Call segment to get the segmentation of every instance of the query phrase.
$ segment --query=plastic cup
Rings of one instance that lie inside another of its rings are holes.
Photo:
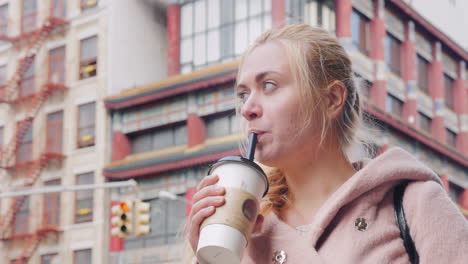
[[[217,208],[215,213],[209,217],[202,223],[201,228],[197,251],[197,258],[200,264],[239,264],[242,258],[244,250],[247,246],[247,242],[254,227],[259,210],[259,203],[261,199],[268,191],[268,183],[266,175],[263,171],[257,164],[250,160],[242,157],[234,156],[228,156],[217,161],[211,168],[209,174],[213,174],[218,175],[219,179],[217,185],[225,187],[226,191],[225,199],[226,201],[224,205]]]

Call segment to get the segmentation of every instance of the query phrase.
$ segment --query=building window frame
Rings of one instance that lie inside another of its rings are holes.
[[[50,3],[51,15],[56,18],[66,18],[67,7],[66,4],[66,0],[50,0]]]
[[[398,76],[401,77],[401,69],[402,71],[401,63],[402,59],[401,58],[402,54],[401,45],[401,41],[397,38],[395,37],[390,33],[388,31],[385,37],[385,43],[384,47],[385,53],[385,61],[389,71]]]
[[[354,47],[359,51],[365,55],[368,56],[370,52],[370,22],[369,18],[353,8],[352,15],[352,21],[351,25],[352,29],[352,42]]]
[[[428,60],[427,60],[422,56],[418,54],[416,56],[416,64],[417,82],[418,90],[419,90],[426,94],[429,94],[429,66],[430,64]]]
[[[26,34],[24,33],[29,33],[35,30],[37,26],[37,19],[38,13],[37,4],[37,0],[23,0],[21,3],[21,33]],[[27,10],[27,4],[31,5],[29,8],[32,10]]]
[[[187,143],[187,127],[186,123],[179,123],[181,122],[150,129],[148,130],[139,132],[129,136],[131,145],[131,153],[135,154],[153,151],[159,150],[174,146],[179,146]],[[157,145],[157,137],[160,137],[164,135],[170,135],[170,139],[164,141],[163,145]]]
[[[457,134],[454,130],[453,132],[452,130],[447,128],[446,131],[446,144],[450,147],[455,149],[456,148],[456,144]]]
[[[13,232],[14,235],[21,235],[28,234],[30,227],[29,229],[30,217],[30,197],[28,195],[21,206],[18,210],[14,217]],[[17,206],[16,203],[15,206]]]
[[[21,129],[25,129],[26,123],[29,122],[31,123],[29,128],[22,140],[19,144],[17,151],[16,159],[16,163],[18,164],[31,162],[33,158],[33,127],[32,120],[25,120],[23,121],[19,121],[17,124],[17,134],[19,131],[20,127],[22,127]],[[22,126],[21,126],[21,122],[24,122]]]
[[[421,112],[418,112],[417,117],[417,126],[420,130],[429,135],[431,134],[431,125],[432,119],[428,116]]]
[[[22,77],[20,81],[20,87],[19,96],[22,97],[27,97],[32,96],[35,92],[35,79],[36,81],[35,74],[36,76],[35,65],[36,60],[34,57],[29,67]]]
[[[180,46],[181,54],[179,60],[181,73],[185,73],[214,64],[237,58],[244,52],[250,42],[251,44],[262,32],[271,27],[272,23],[271,8],[271,0],[255,1],[244,1],[196,0],[194,1],[187,1],[181,5],[180,28]],[[204,21],[196,19],[197,18],[203,17]],[[256,6],[255,3],[261,3]]]
[[[44,195],[43,202],[44,209],[43,212],[43,226],[48,227],[57,228],[60,226],[61,204],[61,193],[49,193]],[[54,179],[56,180],[51,180],[44,183],[45,186],[56,186],[61,184],[61,179]]]
[[[65,46],[61,46],[56,48],[49,50],[49,58],[48,73],[49,71],[48,78],[48,82],[52,83],[56,83],[65,84],[66,75],[65,77],[66,70],[65,67],[66,66],[65,62],[66,56]]]
[[[73,264],[87,264],[92,263],[92,258],[93,252],[91,248],[87,248],[85,249],[74,250],[73,253]],[[87,259],[80,261],[80,259],[76,259],[80,257],[79,254],[85,254]]]
[[[75,192],[75,198],[74,223],[76,224],[88,222],[92,222],[94,215],[94,190],[84,190]],[[75,178],[76,182],[75,183],[76,185],[91,184],[95,183],[95,176],[94,172],[89,172],[85,173],[77,174]],[[79,204],[87,204],[92,208],[83,207]]]
[[[92,77],[97,76],[98,72],[98,36],[94,35],[80,40],[80,56],[79,79],[81,80],[86,79]]]
[[[8,34],[8,25],[9,27],[8,19],[9,15],[8,13],[9,9],[9,5],[10,4],[6,3],[0,6],[0,36],[7,36]]]
[[[78,106],[78,112],[77,135],[77,148],[81,148],[90,147],[95,145],[96,127],[96,105],[94,101],[89,103],[83,104]],[[92,118],[85,118],[90,117]]]
[[[54,153],[63,153],[63,110],[62,110],[47,114],[47,125],[46,146],[47,152]]]
[[[387,94],[386,103],[386,112],[397,118],[401,119],[402,118],[403,108],[404,101],[395,96],[391,94]]]
[[[453,111],[454,109],[454,89],[455,81],[452,77],[445,73],[443,74],[444,94],[444,101],[447,108]]]

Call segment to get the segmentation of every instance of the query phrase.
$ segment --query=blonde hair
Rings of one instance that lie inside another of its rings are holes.
[[[305,123],[303,127],[307,127],[314,120],[311,116],[318,116],[321,125],[319,149],[327,137],[333,133],[345,155],[349,160],[352,146],[364,146],[366,141],[364,139],[366,133],[357,133],[363,128],[361,103],[358,90],[353,77],[352,63],[345,50],[338,42],[336,38],[331,36],[324,30],[303,24],[287,26],[278,30],[274,29],[268,30],[258,37],[242,56],[239,67],[238,74],[242,71],[243,62],[256,48],[268,42],[276,41],[282,44],[286,51],[291,69],[301,94],[300,113]],[[262,201],[262,213],[265,214],[272,210],[279,214],[280,210],[289,206],[291,198],[284,173],[280,169],[263,166],[268,176],[270,187],[269,191]],[[342,111],[338,118],[334,119],[327,118],[325,110],[326,106],[325,96],[329,86],[335,82],[339,82],[347,89],[347,97]],[[310,107],[310,102],[314,102],[315,107]],[[236,112],[240,112],[240,104]]]

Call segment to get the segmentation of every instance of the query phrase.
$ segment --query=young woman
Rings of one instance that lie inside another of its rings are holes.
[[[239,67],[236,88],[240,103],[238,108],[246,132],[258,132],[258,143],[255,154],[256,161],[268,167],[267,172],[271,189],[261,203],[262,209],[241,263],[409,263],[409,256],[405,248],[395,216],[394,198],[393,194],[396,186],[403,181],[411,181],[404,192],[403,206],[409,230],[421,263],[468,263],[468,223],[447,195],[436,175],[403,149],[393,148],[370,160],[351,162],[349,154],[359,141],[356,136],[361,124],[361,103],[353,77],[351,62],[345,51],[335,39],[322,30],[305,25],[296,25],[263,33],[243,57]],[[191,246],[196,251],[200,224],[220,206],[224,204],[224,189],[216,187],[217,175],[210,175],[202,180],[194,197],[186,233]]]

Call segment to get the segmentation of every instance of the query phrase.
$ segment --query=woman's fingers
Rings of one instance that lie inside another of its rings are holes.
[[[218,207],[224,204],[225,200],[224,196],[210,196],[202,199],[192,205],[192,215],[194,215],[199,211],[211,206]]]
[[[212,215],[215,211],[215,207],[214,206],[211,206],[204,208],[196,213],[195,213],[191,219],[191,221],[189,229],[189,240],[191,245],[194,252],[196,252],[197,249],[200,229],[200,226],[203,220],[208,217]]]
[[[194,204],[207,197],[211,196],[215,196],[224,195],[225,193],[225,188],[221,186],[215,185],[208,185],[203,188],[195,193],[192,199],[192,204]]]
[[[211,185],[212,185],[218,181],[219,179],[220,178],[216,175],[210,175],[208,176],[203,178],[197,187],[197,192],[206,186]]]

